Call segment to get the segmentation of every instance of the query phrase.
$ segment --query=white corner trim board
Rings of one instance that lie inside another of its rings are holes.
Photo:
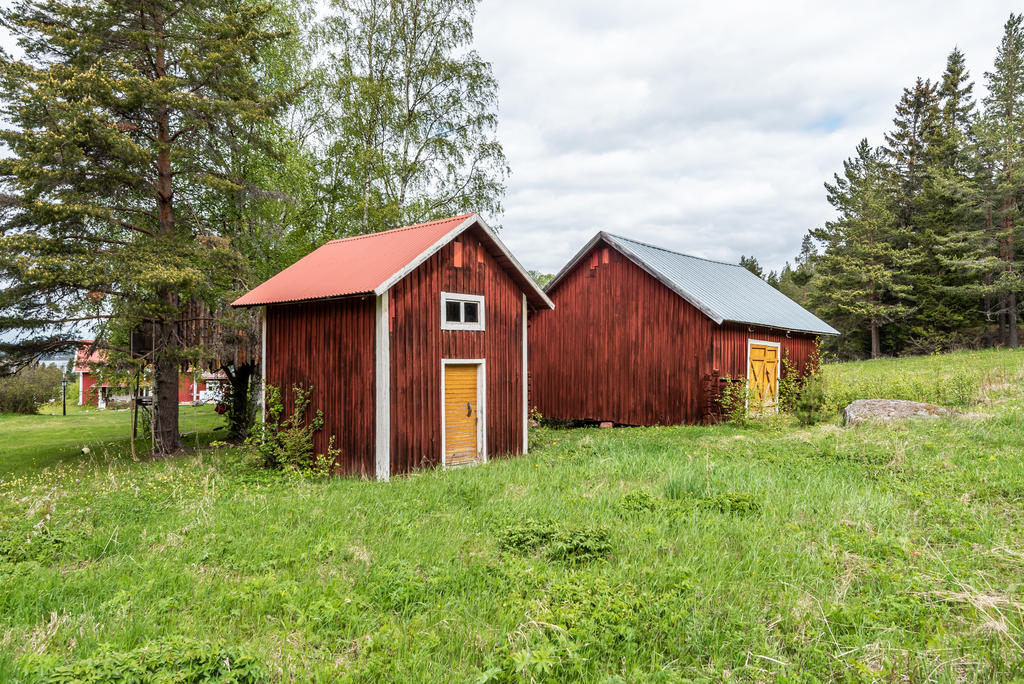
[[[261,379],[260,396],[259,401],[260,405],[261,423],[265,423],[265,413],[266,411],[265,402],[267,379],[268,375],[267,370],[267,323],[268,307],[264,306],[262,313],[261,342],[261,352],[260,369]]]
[[[529,388],[528,361],[528,306],[526,293],[522,294],[522,377],[523,389],[522,406],[523,414],[522,437],[522,452],[524,455],[528,454],[528,422],[529,418],[528,409]]]
[[[376,297],[375,324],[375,474],[377,480],[387,482],[390,478],[391,465],[390,460],[390,425],[390,342],[389,301],[388,290]]]

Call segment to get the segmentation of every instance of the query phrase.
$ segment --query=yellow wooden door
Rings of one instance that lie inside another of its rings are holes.
[[[751,343],[749,347],[749,368],[748,377],[751,393],[752,408],[758,410],[766,408],[774,410],[777,406],[779,368],[778,347],[772,345]]]
[[[470,364],[446,364],[444,368],[445,406],[445,462],[448,466],[475,462],[480,459],[478,440],[478,423],[479,417],[478,394],[478,366]]]

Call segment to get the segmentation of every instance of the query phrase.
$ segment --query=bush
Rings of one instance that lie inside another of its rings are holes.
[[[35,414],[40,406],[53,400],[60,394],[61,370],[52,366],[35,365],[24,367],[11,376],[0,377],[0,413]]]
[[[261,434],[251,435],[245,442],[255,455],[259,466],[269,469],[307,471],[325,467],[326,463],[324,457],[314,458],[313,435],[321,429],[324,421],[322,411],[318,410],[311,420],[307,421],[306,417],[309,407],[312,388],[305,390],[297,386],[293,387],[294,399],[292,413],[285,418],[280,389],[268,384],[265,396],[265,423]]]
[[[801,424],[805,426],[810,426],[827,419],[829,415],[827,408],[825,380],[817,371],[803,381],[799,392],[794,401],[792,412]]]
[[[727,422],[742,425],[746,424],[748,417],[748,408],[751,392],[746,378],[733,378],[727,375],[719,398],[723,419]]]
[[[779,382],[779,411],[793,415],[803,426],[810,426],[827,419],[829,414],[825,379],[818,361],[820,354],[820,350],[813,354],[803,374],[799,373],[798,369],[790,360],[787,354],[782,360],[782,373]]]

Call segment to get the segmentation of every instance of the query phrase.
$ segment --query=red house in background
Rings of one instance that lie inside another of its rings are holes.
[[[420,468],[482,462],[495,455],[524,453],[527,449],[527,318],[530,311],[553,308],[550,301],[477,213],[329,242],[234,302],[234,306],[265,306],[262,368],[265,382],[281,389],[287,416],[294,406],[292,387],[312,388],[310,411],[323,410],[324,427],[314,438],[316,452],[327,455],[329,447],[339,450],[334,463],[340,472],[384,479]]]
[[[113,399],[129,399],[130,389],[119,384],[112,384],[98,372],[106,361],[105,350],[92,348],[93,340],[83,340],[77,350],[73,370],[78,376],[79,390],[78,405],[90,404],[105,410],[107,402]],[[222,371],[217,372],[203,372],[196,378],[194,373],[181,373],[179,377],[178,399],[180,403],[190,403],[214,398],[210,391],[219,390],[228,379]],[[149,390],[147,381],[141,391],[148,396]]]
[[[109,383],[102,380],[94,369],[105,362],[106,356],[103,350],[92,348],[93,340],[83,340],[77,350],[73,370],[78,376],[78,405],[90,404],[105,408],[106,402],[111,397],[111,387]],[[124,388],[116,387],[115,388],[124,391]]]
[[[838,332],[742,266],[696,258],[602,232],[597,234],[545,288],[558,309],[537,315],[530,325],[531,404],[546,418],[605,421],[629,425],[686,424],[712,420],[717,413],[720,390],[726,377],[747,379],[756,398],[770,408],[776,403],[783,359],[788,359],[794,372],[803,373],[816,353],[816,337]]]

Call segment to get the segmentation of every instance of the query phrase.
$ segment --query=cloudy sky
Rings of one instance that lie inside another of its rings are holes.
[[[953,46],[965,51],[971,73],[979,82],[991,64],[1007,15],[1024,8],[1005,2],[866,1],[750,2],[674,2],[667,0],[483,0],[476,23],[477,50],[492,63],[501,88],[499,135],[513,171],[505,200],[504,239],[527,267],[555,273],[596,231],[603,229],[708,258],[737,261],[741,254],[754,254],[766,267],[777,268],[796,254],[803,234],[832,215],[821,187],[864,136],[876,145],[889,125],[898,96],[918,75],[938,77]],[[0,32],[0,43],[10,46],[8,37]]]
[[[1002,2],[863,2],[671,2],[664,0],[483,0],[476,25],[477,49],[493,66],[501,88],[500,137],[512,168],[502,221],[505,241],[528,267],[554,272],[597,231],[603,229],[696,255],[735,262],[741,254],[754,254],[764,265],[776,268],[797,253],[803,234],[832,215],[822,187],[864,136],[876,145],[888,127],[900,92],[918,76],[939,77],[950,49],[959,45],[977,81],[991,66],[1007,15],[1024,7]]]

